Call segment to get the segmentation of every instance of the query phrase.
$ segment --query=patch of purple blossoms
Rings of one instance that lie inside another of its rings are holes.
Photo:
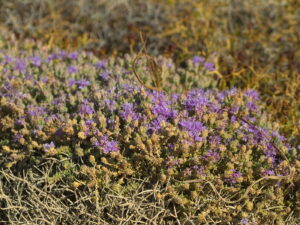
[[[205,62],[204,65],[205,68],[210,71],[215,71],[215,65],[213,63],[209,62]]]
[[[47,152],[52,148],[55,148],[55,145],[52,141],[51,143],[47,143],[43,144],[44,151]]]
[[[203,57],[199,56],[194,56],[192,60],[193,64],[204,63],[205,61],[205,59]]]
[[[26,69],[26,62],[24,60],[20,59],[18,59],[15,64],[15,65],[14,69],[22,73],[25,73]]]
[[[72,52],[68,54],[68,58],[72,60],[77,60],[77,59],[79,55],[77,52]]]
[[[120,113],[120,117],[125,120],[128,120],[130,117],[132,120],[136,120],[138,119],[138,115],[135,113],[133,103],[124,103],[122,106],[122,111]]]
[[[77,73],[78,70],[76,66],[69,66],[68,68],[68,72],[71,74]]]
[[[206,129],[206,128],[201,122],[196,120],[193,118],[189,118],[184,120],[183,120],[179,122],[179,126],[183,129],[187,131],[188,131],[189,135],[195,139],[193,140],[199,141],[203,140],[201,139],[203,138],[199,137],[200,132]]]
[[[240,221],[242,225],[247,225],[248,223],[248,219],[246,218],[242,218],[242,220]]]
[[[228,183],[233,184],[237,183],[236,182],[236,179],[242,176],[242,175],[239,171],[235,169],[231,169],[231,171],[234,173],[232,173],[230,178],[229,179],[225,179]]]
[[[39,56],[34,56],[32,59],[32,64],[37,67],[40,67],[42,63],[42,58],[38,57]]]
[[[83,103],[82,105],[81,103],[79,110],[80,114],[85,115],[90,115],[94,113],[95,113],[94,107],[93,109],[91,106],[90,106],[88,101],[86,99]]]
[[[113,140],[112,141],[108,140],[108,136],[105,135],[105,136],[100,137],[94,144],[94,146],[102,148],[103,152],[107,154],[107,153],[112,152],[117,152],[119,150],[118,146],[118,142]]]

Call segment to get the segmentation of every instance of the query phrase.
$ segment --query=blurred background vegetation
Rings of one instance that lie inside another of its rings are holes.
[[[148,53],[154,56],[163,55],[174,59],[177,64],[185,67],[185,61],[195,55],[201,55],[214,62],[221,78],[217,88],[225,89],[235,86],[243,89],[248,88],[257,89],[261,94],[272,121],[277,122],[281,132],[291,139],[293,144],[300,145],[300,0],[164,0],[58,0],[0,0],[0,47],[11,47],[9,39],[23,40],[18,48],[25,49],[37,47],[35,40],[51,48],[56,47],[68,50],[86,50],[91,51],[100,57],[136,52],[142,47],[138,32],[142,32],[147,41],[147,47]]]

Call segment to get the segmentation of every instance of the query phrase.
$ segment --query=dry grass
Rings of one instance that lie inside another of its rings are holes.
[[[45,163],[38,166],[22,172],[7,170],[0,170],[0,188],[1,210],[0,212],[1,224],[43,224],[47,225],[60,224],[153,224],[184,224],[188,225],[193,224],[236,224],[240,223],[236,219],[231,222],[217,219],[210,213],[208,205],[222,205],[229,209],[234,209],[237,205],[223,202],[219,195],[214,192],[216,188],[211,184],[213,188],[208,185],[204,185],[202,191],[207,193],[207,197],[205,201],[199,198],[195,199],[195,203],[191,211],[186,211],[184,207],[179,207],[170,199],[161,197],[166,190],[166,186],[158,182],[152,183],[150,179],[132,179],[125,182],[122,187],[117,184],[112,185],[108,183],[89,188],[85,185],[76,184],[70,185],[64,177],[61,180],[51,181],[50,177],[52,173],[60,171],[59,165],[62,162],[53,158],[48,158]],[[283,223],[289,225],[295,225],[300,223],[292,210]],[[264,209],[267,211],[274,211],[283,207],[279,206]],[[251,214],[252,221],[259,219],[259,215]],[[207,211],[203,219],[199,221],[199,217],[205,211]],[[230,195],[222,190],[221,190],[218,191],[224,196]],[[78,173],[78,168],[74,168],[74,174]],[[263,184],[261,191],[265,186]]]
[[[0,188],[1,208],[0,216],[1,220],[0,223],[19,224],[177,224],[187,224],[178,220],[176,208],[170,207],[171,203],[166,201],[157,200],[156,195],[164,189],[157,182],[152,189],[148,179],[141,180],[137,179],[132,180],[127,189],[118,190],[112,190],[109,185],[92,189],[77,187],[79,188],[73,188],[60,182],[49,183],[49,170],[42,171],[39,167],[28,172],[16,176],[10,171],[1,170],[0,175],[1,179]],[[46,165],[51,168],[57,163],[54,159],[49,159]],[[188,214],[185,220],[189,220]]]

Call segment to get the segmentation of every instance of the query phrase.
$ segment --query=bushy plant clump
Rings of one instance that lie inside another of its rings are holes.
[[[148,0],[134,0],[112,1],[106,0],[50,1],[13,0],[0,2],[0,46],[2,45],[1,38],[12,31],[21,42],[18,47],[25,48],[34,46],[33,42],[23,43],[24,38],[30,38],[41,41],[51,47],[56,46],[66,49],[82,48],[103,56],[137,50],[140,46],[139,31],[143,32],[148,41],[148,51],[155,55],[166,54],[178,62],[182,62],[196,54],[201,54],[215,59],[217,69],[221,75],[222,79],[218,86],[221,90],[233,87],[246,88],[254,88],[261,93],[261,97],[267,104],[268,115],[274,120],[279,122],[280,131],[296,145],[300,145],[300,90],[299,86],[300,78],[299,74],[300,68],[300,48],[298,35],[300,28],[300,5],[298,0],[267,0],[263,1],[249,0],[245,1],[209,0],[196,1],[192,0],[170,0],[166,1]]]
[[[64,169],[58,172],[53,169],[48,182],[62,182],[74,188],[84,187],[99,188],[107,184],[118,193],[133,178],[149,178],[152,184],[159,182],[166,189],[155,195],[156,199],[170,202],[179,209],[179,217],[188,212],[196,215],[195,221],[206,222],[208,218],[236,223],[241,220],[260,224],[273,221],[282,222],[292,211],[299,216],[299,192],[299,153],[276,130],[272,130],[260,105],[259,94],[255,91],[250,89],[244,92],[234,88],[226,91],[219,91],[205,87],[214,87],[215,80],[209,77],[209,71],[214,69],[213,64],[197,56],[187,62],[188,68],[184,70],[177,68],[171,60],[163,58],[157,60],[161,71],[164,91],[149,90],[137,83],[132,66],[134,58],[128,55],[122,58],[108,58],[100,61],[90,53],[64,52],[47,53],[46,48],[44,52],[36,52],[29,54],[25,52],[2,51],[0,57],[1,72],[0,107],[0,135],[1,155],[0,164],[3,170],[10,170],[16,174],[43,163],[50,158],[60,159]],[[153,86],[146,61],[142,59],[136,62],[136,72],[141,76],[142,82]],[[208,80],[202,84],[198,76]]]

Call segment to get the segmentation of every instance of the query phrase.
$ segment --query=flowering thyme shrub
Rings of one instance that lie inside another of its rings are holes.
[[[36,45],[31,42],[24,44],[24,38],[30,38],[41,41],[51,47],[56,46],[66,49],[80,48],[92,51],[99,55],[113,54],[117,52],[127,52],[141,48],[139,34],[141,30],[147,38],[148,50],[155,55],[166,54],[181,63],[193,55],[200,53],[214,58],[222,79],[218,86],[223,89],[232,87],[247,88],[254,88],[261,93],[261,98],[266,102],[268,115],[279,123],[280,131],[296,145],[300,145],[300,78],[299,74],[300,68],[299,52],[300,8],[299,0],[267,0],[263,1],[251,0],[242,1],[236,0],[205,0],[201,1],[189,0],[170,0],[166,1],[148,0],[125,0],[119,1],[101,0],[83,0],[71,1],[67,0],[53,1],[27,0],[0,1],[0,46],[7,44],[1,40],[8,33],[14,33],[21,42],[18,47],[26,49]]]
[[[188,212],[197,215],[195,219],[204,223],[207,217],[235,222],[242,220],[251,222],[266,223],[272,221],[282,222],[292,210],[299,215],[299,193],[295,193],[299,185],[299,154],[276,130],[272,130],[260,106],[258,93],[254,90],[240,91],[234,88],[226,91],[218,91],[198,87],[214,87],[214,80],[208,77],[209,70],[214,70],[213,65],[201,58],[195,57],[189,61],[187,70],[178,69],[170,60],[163,58],[157,59],[162,69],[165,91],[155,91],[144,88],[137,83],[132,68],[133,57],[111,58],[100,61],[91,54],[72,52],[41,53],[37,52],[31,55],[24,53],[2,51],[0,58],[1,67],[0,112],[0,135],[1,155],[0,164],[3,169],[9,169],[16,173],[27,170],[52,158],[59,159],[65,170],[58,172],[53,169],[50,174],[49,182],[63,182],[75,188],[81,185],[91,188],[97,188],[108,184],[117,192],[133,178],[149,178],[152,184],[158,182],[166,188],[156,195],[155,199],[168,201],[178,208],[181,216]],[[137,71],[145,83],[151,83],[145,61],[141,60],[137,62]],[[197,81],[196,75],[208,79],[207,85]],[[284,206],[275,212],[266,209],[279,206]]]

